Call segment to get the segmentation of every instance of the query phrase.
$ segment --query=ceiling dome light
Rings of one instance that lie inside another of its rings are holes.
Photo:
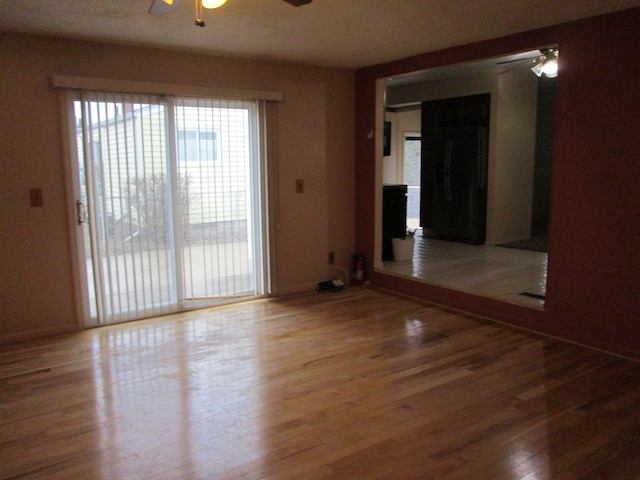
[[[219,8],[227,2],[227,0],[202,0],[202,5],[204,8],[211,9]]]

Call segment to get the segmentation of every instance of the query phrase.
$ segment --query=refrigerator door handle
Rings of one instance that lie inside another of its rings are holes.
[[[453,154],[454,142],[451,140],[447,140],[445,148],[444,178],[445,198],[446,202],[453,202],[452,187],[452,166]]]

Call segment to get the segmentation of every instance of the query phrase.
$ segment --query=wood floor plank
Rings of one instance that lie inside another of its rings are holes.
[[[342,292],[258,301],[0,346],[0,478],[157,480],[164,479],[463,479],[486,480],[539,479],[640,479],[640,364],[436,307],[362,288],[349,288]]]

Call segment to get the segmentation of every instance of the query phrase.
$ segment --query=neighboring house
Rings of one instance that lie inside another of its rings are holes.
[[[143,103],[144,99],[129,103],[116,103],[107,98],[89,102],[85,116],[89,133],[86,147],[83,147],[83,123],[80,102],[76,102],[78,156],[82,175],[94,179],[93,187],[98,198],[97,210],[110,235],[119,235],[126,241],[139,235],[141,230],[166,225],[168,213],[167,188],[178,187],[183,224],[198,227],[227,222],[241,223],[244,229],[247,218],[247,181],[249,156],[247,135],[249,119],[246,109],[215,106],[181,106],[173,108],[174,116],[172,122],[168,122],[169,110],[163,103]],[[172,161],[177,164],[178,179],[171,179],[168,166]],[[90,176],[84,160],[83,151],[90,152],[92,157]],[[175,125],[173,142],[167,140],[168,124]],[[86,198],[87,182],[82,182],[83,197]]]

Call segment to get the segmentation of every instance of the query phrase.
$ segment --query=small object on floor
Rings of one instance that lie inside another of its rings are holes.
[[[319,291],[323,291],[338,292],[344,290],[344,282],[338,278],[334,280],[325,281],[319,283],[317,290]]]

